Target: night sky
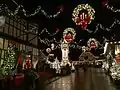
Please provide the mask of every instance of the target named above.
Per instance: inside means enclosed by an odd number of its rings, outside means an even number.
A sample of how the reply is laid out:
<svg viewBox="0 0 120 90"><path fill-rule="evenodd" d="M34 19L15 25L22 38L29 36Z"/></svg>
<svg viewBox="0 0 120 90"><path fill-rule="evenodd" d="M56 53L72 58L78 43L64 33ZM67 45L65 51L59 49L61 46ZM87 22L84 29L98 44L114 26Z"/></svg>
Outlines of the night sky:
<svg viewBox="0 0 120 90"><path fill-rule="evenodd" d="M56 28L59 28L60 30L58 34L54 37L59 41L61 39L62 35L63 32L65 28L71 27L75 29L77 34L76 37L75 41L78 42L81 38L83 41L82 40L81 45L85 45L89 38L96 38L102 44L104 39L102 38L103 36L107 38L109 40L111 40L111 38L114 34L116 36L115 39L116 40L120 40L120 29L119 31L120 25L116 25L110 32L101 30L98 30L95 34L91 33L89 33L85 30L81 30L80 26L76 26L76 25L72 20L72 13L74 8L79 4L81 4L85 2L85 1L94 8L96 12L95 15L95 19L90 23L92 24L88 25L88 29L94 31L97 24L99 23L103 25L103 26L107 28L108 27L113 23L114 19L115 18L119 20L120 20L120 13L114 13L109 10L108 10L102 6L102 1L104 0L62 0L64 1L60 0L15 0L18 4L22 4L24 7L28 12L29 13L33 12L35 8L37 8L38 5L41 5L42 9L44 9L48 14L52 14L56 13L59 9L57 7L61 5L63 5L64 9L63 11L57 18L53 19L49 19L45 17L45 16L40 13L32 17L28 18L26 18L20 14L22 18L24 18L30 22L34 22L38 24L39 24L39 29L47 28L49 32L53 33L54 32L56 31ZM3 0L3 2L1 1L2 3L6 3L11 10L13 10L17 7L16 6L12 1L13 0ZM120 8L120 0L109 0L109 4L117 8ZM103 51L100 50L96 50L98 55ZM73 52L74 54L74 51L77 52L79 51L74 49Z"/></svg>

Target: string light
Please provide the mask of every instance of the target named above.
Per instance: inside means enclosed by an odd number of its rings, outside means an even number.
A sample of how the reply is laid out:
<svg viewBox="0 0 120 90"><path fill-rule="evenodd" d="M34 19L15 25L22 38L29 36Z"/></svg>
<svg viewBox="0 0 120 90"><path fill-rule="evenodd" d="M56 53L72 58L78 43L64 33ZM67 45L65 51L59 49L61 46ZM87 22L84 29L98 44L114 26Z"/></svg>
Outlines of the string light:
<svg viewBox="0 0 120 90"><path fill-rule="evenodd" d="M29 17L34 16L39 13L41 12L45 17L50 18L55 18L62 12L62 8L60 8L60 9L56 14L52 15L48 15L41 7L42 6L38 6L37 9L35 9L34 13L30 14L28 14L26 10L25 10L23 5L19 5L17 4L16 3L17 7L14 11L13 13L9 8L8 8L6 4L1 4L0 7L0 12L4 12L3 11L7 12L9 16L14 16L18 14L20 10L21 11L22 9L22 11L24 15L24 16Z"/></svg>
<svg viewBox="0 0 120 90"><path fill-rule="evenodd" d="M112 30L112 29L116 24L120 24L120 21L115 19L114 19L113 23L109 26L111 27L106 28L101 24L97 24L96 27L95 31L92 31L89 29L86 30L90 33L94 33L95 34L98 30L102 29L100 30L108 31L108 32ZM46 44L44 45L49 45L51 41L52 43L53 41L57 44L56 47L56 48L60 48L60 42L57 42L55 38L51 39L53 40L46 39L42 39L39 37L40 42ZM71 44L68 46L71 48L76 48L80 49L83 47L79 46L79 44L82 40L80 40L78 44L77 42L74 42L75 45ZM53 36L57 34L57 32L56 32L52 34L48 32L46 28L42 30L40 34L40 36L43 32L47 32L49 34L47 35ZM98 43L100 47L101 46L100 50L101 49L103 49L104 45L99 42ZM105 40L104 44L106 42L106 38L104 37L102 38ZM108 40L107 39L107 41L108 41Z"/></svg>
<svg viewBox="0 0 120 90"><path fill-rule="evenodd" d="M108 0L105 0L102 2L104 6L105 7L113 12L120 12L120 9L114 8L114 7L109 5L108 2Z"/></svg>
<svg viewBox="0 0 120 90"><path fill-rule="evenodd" d="M120 21L115 19L114 20L114 21L110 27L109 28L105 28L102 24L97 24L96 26L96 30L95 28L94 34L100 29L104 30L105 31L111 31L113 27L117 24L120 24Z"/></svg>

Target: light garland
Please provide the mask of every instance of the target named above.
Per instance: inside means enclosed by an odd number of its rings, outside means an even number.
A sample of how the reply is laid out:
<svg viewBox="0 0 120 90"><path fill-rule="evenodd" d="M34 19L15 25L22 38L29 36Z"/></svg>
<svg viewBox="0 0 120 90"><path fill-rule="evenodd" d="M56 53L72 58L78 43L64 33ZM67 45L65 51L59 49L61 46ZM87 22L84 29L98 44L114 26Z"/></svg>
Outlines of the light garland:
<svg viewBox="0 0 120 90"><path fill-rule="evenodd" d="M23 5L18 5L17 3L17 7L13 13L11 10L10 11L6 4L4 5L5 4L1 4L0 7L1 13L3 11L7 12L9 16L14 16L18 14L21 9L24 14L24 16L29 17L34 16L39 13L41 12L45 17L50 18L55 18L62 12L62 8L60 8L60 9L56 14L52 15L48 15L41 7L42 6L38 6L36 10L33 12L35 13L29 14L28 15L26 10L25 10Z"/></svg>
<svg viewBox="0 0 120 90"><path fill-rule="evenodd" d="M69 44L69 48L73 48L82 49L82 46L78 45L80 44L76 42L72 42L75 44ZM44 43L45 45L49 45L52 40L53 43L53 40L43 39L44 40L40 39L40 43ZM60 49L61 47L61 42L57 42L55 39L54 41L56 44L54 49ZM101 46L102 46L101 50L103 47L103 46L104 45L100 44L100 42L97 43Z"/></svg>
<svg viewBox="0 0 120 90"><path fill-rule="evenodd" d="M112 24L111 24L109 28L105 28L102 24L97 24L96 27L95 31L93 32L94 34L100 29L104 30L105 31L111 31L114 26L118 24L120 24L120 21L116 19L115 18Z"/></svg>
<svg viewBox="0 0 120 90"><path fill-rule="evenodd" d="M90 5L86 4L81 4L79 5L74 9L72 14L73 18L71 19L77 24L75 25L80 25L85 26L85 28L83 26L83 29L86 29L86 26L86 25L91 23L92 20L94 20L95 16L94 17L95 11ZM83 13L85 12L83 11L81 15L80 12L81 11L84 10L88 11L87 12L87 14Z"/></svg>
<svg viewBox="0 0 120 90"><path fill-rule="evenodd" d="M108 2L108 0L104 0L102 3L104 6L105 7L113 12L120 12L120 9L114 8L114 7L109 5Z"/></svg>

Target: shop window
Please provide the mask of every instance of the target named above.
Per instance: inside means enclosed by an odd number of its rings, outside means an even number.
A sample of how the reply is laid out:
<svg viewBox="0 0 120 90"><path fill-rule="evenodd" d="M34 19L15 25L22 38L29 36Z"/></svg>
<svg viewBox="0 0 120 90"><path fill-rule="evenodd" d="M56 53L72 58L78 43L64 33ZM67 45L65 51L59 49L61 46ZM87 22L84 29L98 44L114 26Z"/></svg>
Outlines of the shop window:
<svg viewBox="0 0 120 90"><path fill-rule="evenodd" d="M6 39L5 38L4 49L7 49L8 45L8 40Z"/></svg>
<svg viewBox="0 0 120 90"><path fill-rule="evenodd" d="M3 38L0 38L0 48L3 49Z"/></svg>

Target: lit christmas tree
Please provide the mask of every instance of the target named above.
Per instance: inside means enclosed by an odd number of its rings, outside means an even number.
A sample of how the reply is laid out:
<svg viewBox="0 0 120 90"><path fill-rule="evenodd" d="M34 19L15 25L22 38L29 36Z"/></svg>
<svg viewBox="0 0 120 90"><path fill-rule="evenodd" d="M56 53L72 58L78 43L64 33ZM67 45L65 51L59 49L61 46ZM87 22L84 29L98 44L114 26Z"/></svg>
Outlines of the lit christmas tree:
<svg viewBox="0 0 120 90"><path fill-rule="evenodd" d="M6 53L5 54L5 58L3 62L2 69L2 74L5 75L11 75L14 68L15 68L16 62L16 58L15 47L13 46L9 46L7 49Z"/></svg>

